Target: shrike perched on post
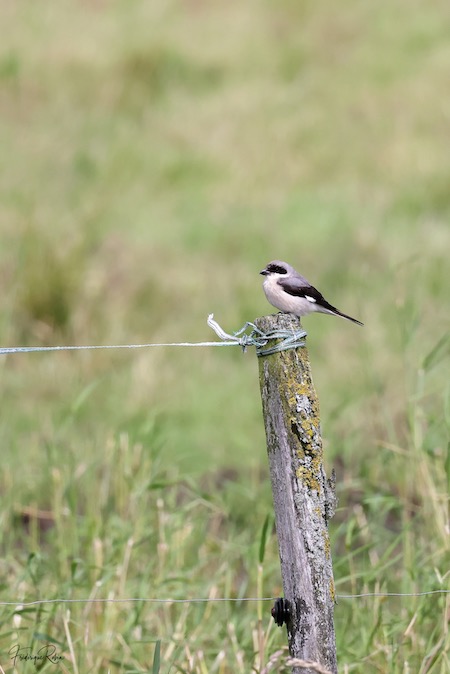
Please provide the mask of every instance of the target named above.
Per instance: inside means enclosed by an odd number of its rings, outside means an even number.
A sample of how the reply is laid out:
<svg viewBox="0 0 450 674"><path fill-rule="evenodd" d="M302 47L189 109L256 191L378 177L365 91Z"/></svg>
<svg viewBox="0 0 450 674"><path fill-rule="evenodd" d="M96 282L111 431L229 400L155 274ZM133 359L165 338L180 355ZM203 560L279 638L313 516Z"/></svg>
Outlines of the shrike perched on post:
<svg viewBox="0 0 450 674"><path fill-rule="evenodd" d="M259 273L264 276L263 288L267 299L271 304L284 313L291 313L299 317L304 316L313 312L317 312L339 316L362 326L361 322L341 312L329 303L318 290L314 287L289 264L279 260L273 260Z"/></svg>

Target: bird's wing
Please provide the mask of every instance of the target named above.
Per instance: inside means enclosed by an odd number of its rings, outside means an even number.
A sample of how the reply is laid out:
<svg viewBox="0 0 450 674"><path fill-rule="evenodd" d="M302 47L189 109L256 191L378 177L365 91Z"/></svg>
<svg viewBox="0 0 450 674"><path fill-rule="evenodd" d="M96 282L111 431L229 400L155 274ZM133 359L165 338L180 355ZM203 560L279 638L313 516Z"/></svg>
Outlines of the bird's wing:
<svg viewBox="0 0 450 674"><path fill-rule="evenodd" d="M314 287L305 283L302 279L290 278L279 278L277 282L283 289L287 293L290 295L307 299L312 303L316 303L320 306L334 312L337 311L335 307L328 303L320 292Z"/></svg>
<svg viewBox="0 0 450 674"><path fill-rule="evenodd" d="M283 289L285 292L293 296L304 298L313 304L316 304L321 310L325 309L328 312L338 315L360 325L364 325L361 322L344 313L340 312L337 308L330 304L316 288L305 282L307 280L293 278L289 279L285 278L280 278L277 282Z"/></svg>

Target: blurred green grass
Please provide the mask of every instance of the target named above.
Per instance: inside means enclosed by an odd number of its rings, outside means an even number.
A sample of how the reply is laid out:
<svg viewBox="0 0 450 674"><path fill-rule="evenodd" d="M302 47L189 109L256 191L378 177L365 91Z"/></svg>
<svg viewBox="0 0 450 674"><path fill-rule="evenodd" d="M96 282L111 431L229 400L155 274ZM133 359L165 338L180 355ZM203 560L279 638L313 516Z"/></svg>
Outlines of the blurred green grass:
<svg viewBox="0 0 450 674"><path fill-rule="evenodd" d="M328 472L336 465L341 508L331 526L338 593L383 590L408 592L448 587L448 465L449 393L448 376L450 193L448 61L450 17L445 2L348 2L337 11L330 3L236 3L21 2L1 5L0 88L0 206L2 306L0 329L3 345L209 340L206 317L211 311L228 332L270 310L261 291L258 270L273 257L290 260L339 307L366 322L364 331L327 317L305 319L313 372L321 403ZM2 360L2 586L5 599L102 596L254 596L258 589L258 552L263 521L272 509L254 354L212 349L11 356ZM155 642L161 640L162 671L258 671L285 639L271 627L268 605L259 624L257 606L150 607L145 604L88 606L33 608L16 619L7 607L2 615L2 659L14 641L55 639L66 654L72 635L78 671L149 671ZM449 672L445 597L341 601L335 610L339 660L344 671ZM275 537L270 537L264 561L264 595L281 593Z"/></svg>

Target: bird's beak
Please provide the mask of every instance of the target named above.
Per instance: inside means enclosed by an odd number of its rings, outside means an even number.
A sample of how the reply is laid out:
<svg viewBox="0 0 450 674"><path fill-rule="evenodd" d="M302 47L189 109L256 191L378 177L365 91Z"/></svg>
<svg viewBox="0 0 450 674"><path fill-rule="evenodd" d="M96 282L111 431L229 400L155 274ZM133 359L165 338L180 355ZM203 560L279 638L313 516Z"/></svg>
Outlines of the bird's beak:
<svg viewBox="0 0 450 674"><path fill-rule="evenodd" d="M260 274L266 276L264 275L268 275L268 273L266 269L262 269L264 270L260 271Z"/></svg>

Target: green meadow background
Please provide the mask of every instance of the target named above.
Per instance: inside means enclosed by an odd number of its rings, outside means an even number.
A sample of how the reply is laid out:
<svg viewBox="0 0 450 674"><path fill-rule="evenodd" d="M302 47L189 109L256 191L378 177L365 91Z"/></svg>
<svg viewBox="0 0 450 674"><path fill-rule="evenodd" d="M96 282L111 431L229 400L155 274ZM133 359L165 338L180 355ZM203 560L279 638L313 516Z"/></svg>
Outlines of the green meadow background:
<svg viewBox="0 0 450 674"><path fill-rule="evenodd" d="M450 563L448 496L450 477L449 315L450 193L450 10L445 0L314 2L307 0L148 0L17 0L0 4L0 276L1 280L0 343L5 346L201 341L215 339L205 322L211 312L228 333L271 310L264 297L258 272L272 258L286 259L322 290L329 301L365 323L364 329L325 315L305 318L313 374L320 400L327 473L336 468L339 509L330 524L337 594L449 591ZM35 656L45 644L53 644L61 662L37 661L41 672L244 674L284 670L285 630L274 627L269 602L145 603L150 598L252 598L282 595L255 354L252 350L157 348L1 356L0 599L12 605L0 605L0 672L35 673L35 662L13 658L15 646ZM449 594L341 599L334 611L340 672L439 674L450 672ZM142 598L137 602L21 605L37 599Z"/></svg>

